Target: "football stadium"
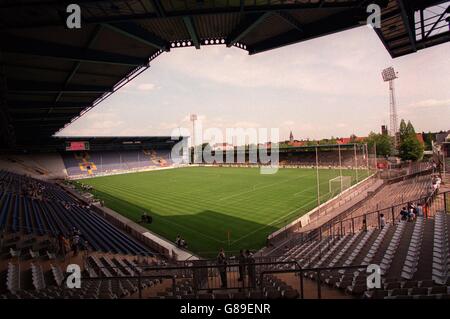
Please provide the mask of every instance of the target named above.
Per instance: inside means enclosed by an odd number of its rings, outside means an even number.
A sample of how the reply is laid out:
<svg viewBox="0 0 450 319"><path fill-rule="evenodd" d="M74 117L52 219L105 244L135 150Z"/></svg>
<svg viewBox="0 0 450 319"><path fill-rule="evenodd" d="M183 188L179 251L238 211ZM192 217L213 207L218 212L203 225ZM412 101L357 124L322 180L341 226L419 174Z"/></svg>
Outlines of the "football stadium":
<svg viewBox="0 0 450 319"><path fill-rule="evenodd" d="M143 211L151 211L154 222L148 228L166 238L173 238L182 233L189 245L190 251L215 255L219 249L225 247L229 250L238 250L241 246L257 250L265 245L267 236L306 213L317 206L317 191L315 171L310 169L283 169L274 175L259 175L259 168L208 168L200 167L121 175L82 180L81 183L92 187L95 197L104 200L107 206L135 221L139 221ZM339 171L333 169L323 172L319 186L327 188L333 178L339 178ZM320 197L324 202L340 192L340 183L335 183ZM355 183L356 177L348 174ZM152 197L147 199L149 192ZM154 191L155 187L161 191ZM349 174L354 172L343 172Z"/></svg>
<svg viewBox="0 0 450 319"><path fill-rule="evenodd" d="M116 299L175 300L181 304L195 299L206 305L217 300L265 300L253 313L267 313L271 301L286 299L295 306L302 299L379 299L442 300L450 298L450 131L448 125L448 71L450 60L442 57L450 39L449 1L425 0L342 0L262 1L100 0L63 1L1 0L0 9L0 299ZM234 50L252 57L238 60L242 68L256 58L253 80L270 82L270 87L247 82L247 70L226 70L232 53L222 60L184 61L182 57L204 47L217 49L212 54ZM358 54L367 49L343 45L351 30L364 28L370 27L364 40L374 44L386 58L362 62ZM209 123L208 129L245 127L230 139L205 139L201 121ZM333 69L318 63L320 54L337 54L340 49L352 56ZM326 81L330 76L351 69L356 65L365 78ZM321 73L320 81L287 74L298 64L311 74ZM284 57L291 51L293 57L315 49L313 57L295 63ZM155 83L170 84L168 92L151 83L138 82L155 71ZM194 107L190 103L193 94L205 100L209 110ZM195 73L201 62L205 78L195 75L182 80L180 72ZM170 98L183 120L171 123ZM330 38L335 51L326 53L319 47ZM374 86L364 63L378 70ZM344 91L339 82L354 83L356 90ZM272 127L270 134L262 135L262 119ZM133 107L138 98L147 103L145 108ZM196 308L177 313L199 314ZM265 67L271 53L275 63ZM155 66L161 58L167 69ZM250 314L248 308L231 311ZM308 98L317 103L303 107ZM262 105L267 101L277 105L271 108ZM399 104L397 96L409 102ZM245 95L250 91L259 97Z"/></svg>

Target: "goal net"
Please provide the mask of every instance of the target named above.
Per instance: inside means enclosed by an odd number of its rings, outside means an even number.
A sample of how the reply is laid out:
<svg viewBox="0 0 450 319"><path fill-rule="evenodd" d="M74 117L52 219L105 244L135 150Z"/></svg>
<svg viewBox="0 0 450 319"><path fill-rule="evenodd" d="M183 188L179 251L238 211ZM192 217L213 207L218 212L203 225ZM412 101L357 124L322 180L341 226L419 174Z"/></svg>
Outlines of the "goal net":
<svg viewBox="0 0 450 319"><path fill-rule="evenodd" d="M352 177L350 176L339 176L329 180L329 192L334 195L339 193L344 190L350 187L352 182Z"/></svg>

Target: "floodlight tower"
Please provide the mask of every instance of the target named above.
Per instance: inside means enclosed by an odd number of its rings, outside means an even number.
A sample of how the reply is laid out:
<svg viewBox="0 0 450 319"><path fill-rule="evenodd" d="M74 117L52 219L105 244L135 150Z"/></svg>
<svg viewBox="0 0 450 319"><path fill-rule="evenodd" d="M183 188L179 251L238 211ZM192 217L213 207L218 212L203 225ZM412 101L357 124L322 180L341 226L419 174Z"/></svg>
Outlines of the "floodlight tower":
<svg viewBox="0 0 450 319"><path fill-rule="evenodd" d="M191 114L190 116L190 120L192 123L192 129L191 142L191 146L193 150L193 162L196 162L196 152L195 135L195 123L197 120L197 115L195 114Z"/></svg>
<svg viewBox="0 0 450 319"><path fill-rule="evenodd" d="M390 125L389 129L390 131L390 135L394 137L395 148L398 146L398 121L397 108L395 94L394 80L398 78L397 73L392 66L382 71L382 77L385 82L389 82L390 102Z"/></svg>
<svg viewBox="0 0 450 319"><path fill-rule="evenodd" d="M197 115L195 114L191 114L190 116L190 120L192 123L192 137L191 139L192 147L195 147L195 123L197 120Z"/></svg>

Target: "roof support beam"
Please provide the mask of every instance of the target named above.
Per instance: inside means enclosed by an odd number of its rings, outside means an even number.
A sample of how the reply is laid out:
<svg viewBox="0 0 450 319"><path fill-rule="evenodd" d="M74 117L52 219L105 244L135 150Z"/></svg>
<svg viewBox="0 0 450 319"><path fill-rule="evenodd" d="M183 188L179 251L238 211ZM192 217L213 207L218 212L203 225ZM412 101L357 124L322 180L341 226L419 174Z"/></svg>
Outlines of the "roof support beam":
<svg viewBox="0 0 450 319"><path fill-rule="evenodd" d="M12 121L16 123L31 122L39 122L43 121L39 118L37 117L27 117L29 118L23 117L19 117L21 118L16 118ZM70 116L63 116L61 117L51 117L45 120L45 123L51 124L48 122L65 122L70 121L72 117Z"/></svg>
<svg viewBox="0 0 450 319"><path fill-rule="evenodd" d="M201 8L189 10L179 10L163 12L152 12L133 14L119 14L112 16L107 15L83 19L82 23L86 24L95 23L106 23L155 19L161 18L163 13L165 17L181 17L190 16L192 17L206 15L237 13L261 13L268 12L275 13L281 11L308 9L326 10L331 8L342 9L349 9L357 7L363 1L353 2L328 2L320 3L302 2L260 5L245 5L242 1L240 6L218 6L214 8ZM25 23L18 25L5 25L0 27L0 29L31 28L54 26L62 26L61 21L46 21L34 23ZM16 9L19 5L21 9L42 5L42 3L31 3L27 4L8 4L4 9ZM89 2L99 2L84 0L85 1L78 1L83 10L83 5L89 5ZM374 3L384 2L387 0L373 0ZM54 1L54 6L62 4L58 1ZM161 3L161 0L154 0L151 2Z"/></svg>
<svg viewBox="0 0 450 319"><path fill-rule="evenodd" d="M150 0L151 4L153 7L155 11L159 17L165 17L166 15L165 11L162 5L160 0Z"/></svg>
<svg viewBox="0 0 450 319"><path fill-rule="evenodd" d="M414 22L413 11L408 8L402 0L397 0L398 5L401 11L401 15L405 29L406 29L408 36L410 42L414 52L416 52L417 51L416 40Z"/></svg>
<svg viewBox="0 0 450 319"><path fill-rule="evenodd" d="M0 49L5 53L10 53L31 55L45 57L75 61L108 64L122 65L134 67L147 64L148 63L147 59L112 53L95 50L85 49L54 43L41 41L33 39L13 36L8 34L0 34L1 41L0 42Z"/></svg>
<svg viewBox="0 0 450 319"><path fill-rule="evenodd" d="M240 6L215 5L217 6L209 11L221 11L226 10L235 12L256 10L260 8L266 9L267 8L282 8L284 9L289 8L306 9L322 7L323 8L339 8L353 6L353 3L341 2L326 2L322 0L318 3L304 2L306 3L286 1L286 3L276 3L270 4L269 0L267 5L254 5L249 1L250 4L245 4L245 1L241 0ZM24 8L29 9L42 7L46 8L49 6L58 6L58 8L64 8L69 4L73 3L73 0L49 0L45 1L37 1L25 3L15 2L0 5L0 9L11 9ZM81 6L88 5L92 6L93 4L105 2L105 0L77 0L76 2ZM154 5L154 9L159 8L163 11L163 7L161 3L167 0L149 0ZM198 11L200 12L206 10L200 7L197 9L190 10L194 12ZM166 12L168 17L170 12Z"/></svg>
<svg viewBox="0 0 450 319"><path fill-rule="evenodd" d="M106 92L112 92L112 89L110 87L91 85L69 85L63 88L60 84L41 82L36 82L8 79L8 93L22 93L35 94L59 94L60 92L74 94L102 94Z"/></svg>
<svg viewBox="0 0 450 319"><path fill-rule="evenodd" d="M448 9L443 10L442 14L439 17L434 23L425 36L425 38L429 37L433 31L435 31L436 26L442 21L446 14L450 12L450 5L446 8Z"/></svg>
<svg viewBox="0 0 450 319"><path fill-rule="evenodd" d="M418 41L417 44L420 49L422 49L434 46L440 44L445 43L450 41L450 31L446 31L426 38ZM411 45L409 43L407 44L403 44L392 47L391 48L392 51L401 50L407 49ZM399 55L395 55L396 58L405 54L401 54Z"/></svg>
<svg viewBox="0 0 450 319"><path fill-rule="evenodd" d="M80 67L81 63L80 61L76 61L74 66L73 68L67 77L63 85L63 88L66 88L69 83L75 75ZM102 26L101 25L97 25L93 32L93 34L89 40L89 41L86 48L88 49L94 44L97 39L102 28ZM57 103L61 97L63 93L64 92L59 92L55 99L55 103ZM51 113L52 109L50 109L48 113Z"/></svg>
<svg viewBox="0 0 450 319"><path fill-rule="evenodd" d="M183 19L185 25L187 29L191 39L196 49L200 49L200 39L197 32L193 19L189 16L184 16Z"/></svg>
<svg viewBox="0 0 450 319"><path fill-rule="evenodd" d="M59 113L57 114L64 113L75 113L79 112L84 108L80 107L67 107L62 107L54 108L49 107L39 108L10 108L9 111L10 114L16 114L19 116L22 114L42 114L46 115L50 109L51 110L53 114Z"/></svg>
<svg viewBox="0 0 450 319"><path fill-rule="evenodd" d="M106 27L115 31L116 32L126 36L139 42L150 46L160 50L166 51L170 51L170 44L166 41L150 33L136 24L131 22L118 22L116 23L110 23L102 24Z"/></svg>
<svg viewBox="0 0 450 319"><path fill-rule="evenodd" d="M299 31L303 31L303 27L291 13L283 11L277 13L282 18L293 27Z"/></svg>
<svg viewBox="0 0 450 319"><path fill-rule="evenodd" d="M241 40L243 38L256 27L265 19L273 13L267 12L263 13L249 14L245 16L243 20L239 24L231 33L226 39L226 43L227 47L230 47Z"/></svg>
<svg viewBox="0 0 450 319"><path fill-rule="evenodd" d="M36 134L42 136L48 137L46 133L43 132L48 130L49 133L55 132L55 129L57 129L63 125L64 125L63 122L68 122L66 121L59 121L62 123L49 123L45 122L43 123L40 121L31 121L33 122L25 121L15 121L13 126L17 127L24 128L24 129L18 130L18 135L24 135L24 131L28 131L26 129L29 129L34 128L31 130L33 134ZM29 134L25 133L25 135L29 136ZM45 129L40 129L43 128Z"/></svg>
<svg viewBox="0 0 450 319"><path fill-rule="evenodd" d="M367 14L364 7L350 10L338 13L323 19L323 20L308 24L303 25L303 32L298 32L298 30L292 30L252 45L247 47L249 54L255 54L261 52L304 41L341 31L356 27L360 25L361 21L365 21Z"/></svg>
<svg viewBox="0 0 450 319"><path fill-rule="evenodd" d="M58 109L69 108L79 108L81 109L86 107L88 103L80 102L59 102L55 103L51 102L45 102L33 100L8 100L8 104L11 110L34 109L49 109L53 107Z"/></svg>

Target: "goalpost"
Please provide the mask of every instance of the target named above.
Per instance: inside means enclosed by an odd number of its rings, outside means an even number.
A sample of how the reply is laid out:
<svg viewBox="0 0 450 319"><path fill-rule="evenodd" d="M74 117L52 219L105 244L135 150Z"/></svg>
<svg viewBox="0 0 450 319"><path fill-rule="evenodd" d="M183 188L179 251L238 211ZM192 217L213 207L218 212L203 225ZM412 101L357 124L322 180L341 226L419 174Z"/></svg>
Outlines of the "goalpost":
<svg viewBox="0 0 450 319"><path fill-rule="evenodd" d="M329 180L329 193L333 194L337 194L341 192L350 187L351 187L352 181L352 177L350 176L339 176Z"/></svg>

